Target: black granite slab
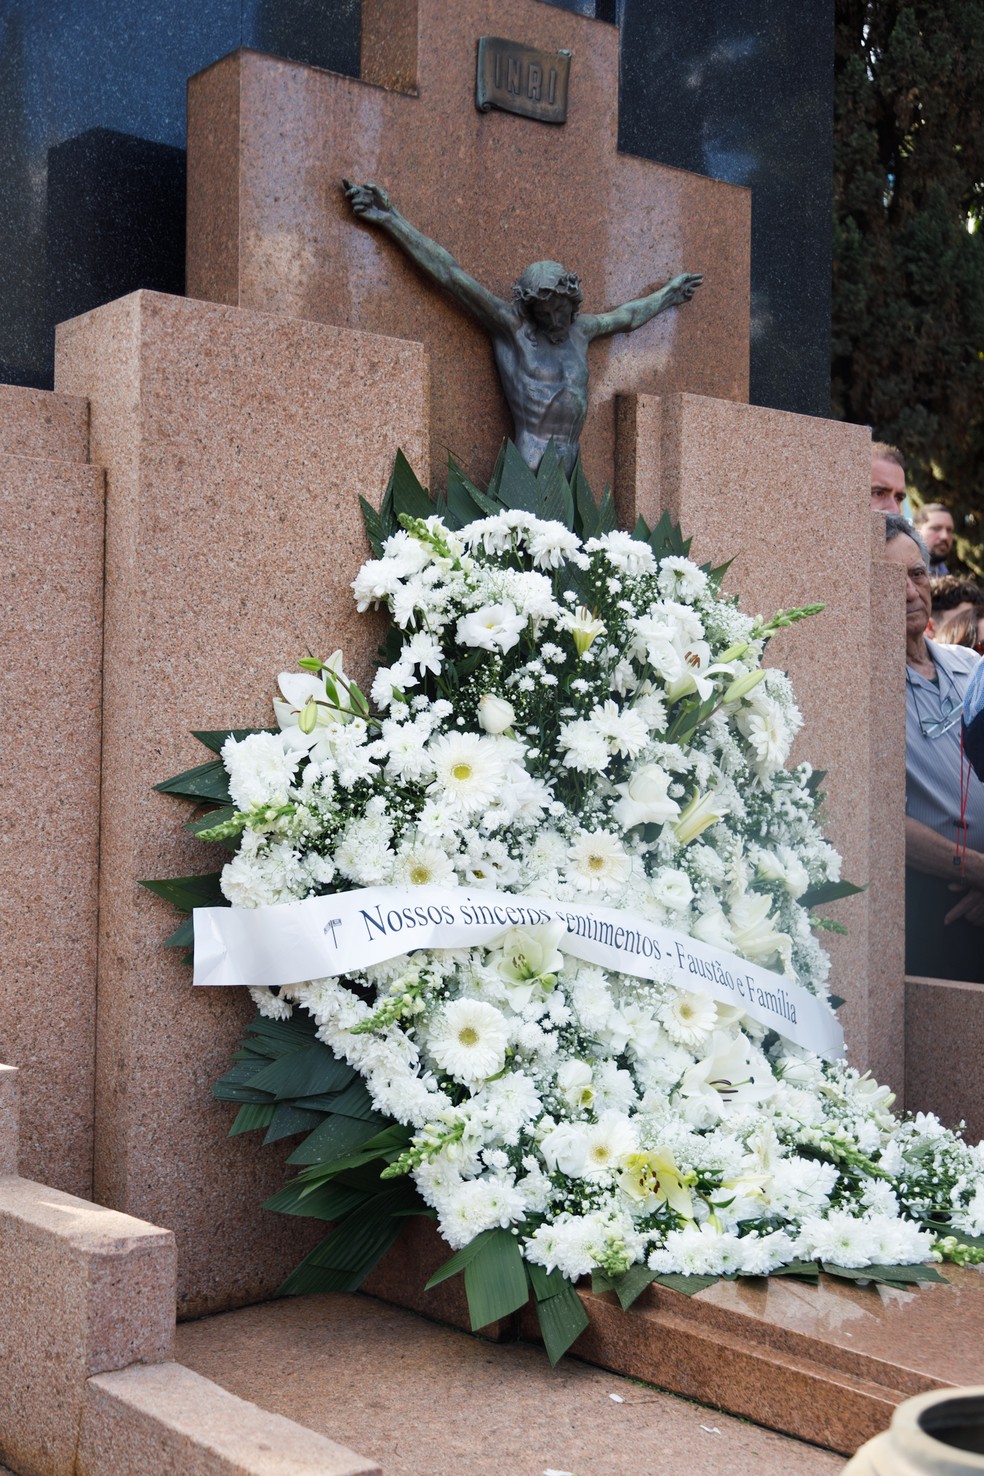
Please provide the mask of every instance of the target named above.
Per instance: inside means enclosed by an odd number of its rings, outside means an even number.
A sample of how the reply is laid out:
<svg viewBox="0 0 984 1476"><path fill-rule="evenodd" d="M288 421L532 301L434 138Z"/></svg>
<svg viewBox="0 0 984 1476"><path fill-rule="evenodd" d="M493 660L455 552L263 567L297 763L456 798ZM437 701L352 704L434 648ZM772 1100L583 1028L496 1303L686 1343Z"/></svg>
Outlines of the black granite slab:
<svg viewBox="0 0 984 1476"><path fill-rule="evenodd" d="M187 77L241 45L357 76L359 0L155 0L154 4L115 0L0 0L0 382L51 386L54 324L138 287L183 291L185 94ZM549 0L571 10L621 24L620 146L646 157L753 188L753 281L752 400L784 409L825 415L829 404L830 214L833 4L827 0Z"/></svg>

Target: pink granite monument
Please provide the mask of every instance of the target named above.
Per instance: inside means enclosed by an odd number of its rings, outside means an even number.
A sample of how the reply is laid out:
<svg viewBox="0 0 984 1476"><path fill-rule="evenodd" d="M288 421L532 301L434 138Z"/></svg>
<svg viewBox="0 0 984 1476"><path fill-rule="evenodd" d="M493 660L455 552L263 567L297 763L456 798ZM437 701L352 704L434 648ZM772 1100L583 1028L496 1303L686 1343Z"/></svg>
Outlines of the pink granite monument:
<svg viewBox="0 0 984 1476"><path fill-rule="evenodd" d="M833 942L835 982L854 1059L902 1092L904 1075L901 892L903 758L901 583L866 527L867 432L747 405L749 194L617 153L615 33L535 0L470 0L451 9L432 0L363 0L363 79L355 80L243 51L191 80L188 299L138 292L60 328L56 396L13 398L2 468L26 592L8 666L28 675L58 665L66 637L79 656L61 700L76 715L77 752L57 794L44 800L45 866L23 867L30 774L19 772L5 875L23 936L6 942L7 1054L23 1071L27 1153L37 1176L88 1193L106 1206L174 1230L180 1312L191 1316L268 1297L318 1229L257 1210L280 1181L283 1161L228 1133L229 1110L209 1098L251 1010L246 999L192 990L188 971L160 942L174 924L166 905L137 886L140 878L210 869L214 858L180 830L181 808L152 784L205 756L188 730L265 721L275 675L307 650L343 648L367 669L377 632L355 615L348 584L365 553L357 496L378 501L397 445L425 481L452 449L474 473L487 472L509 424L486 340L385 241L352 220L339 184L343 174L390 186L407 213L501 295L528 260L557 256L581 274L587 308L608 308L686 271L703 272L704 286L688 307L591 349L592 405L583 436L587 472L597 487L612 480L622 523L666 508L694 534L698 557L735 558L728 582L754 610L822 599L828 611L772 648L791 673L807 722L796 756L830 771L828 827L852 877L873 886L837 908L850 934ZM705 1293L691 1322L680 1299L651 1303L646 1314L690 1361L677 1388L728 1403L713 1347L746 1342L731 1408L845 1448L914 1383L951 1380L953 1361L930 1359L865 1391L887 1345L879 1332L858 1361L829 1332L840 1310L733 1304ZM566 124L474 107L476 41L489 33L572 58ZM603 1325L584 1355L666 1383L672 1377ZM836 1415L807 1427L788 1411L828 1382L836 1370ZM411 1246L380 1270L376 1291L400 1301L407 1266L429 1254ZM46 769L59 764L55 726L37 751ZM52 559L64 599L51 613ZM756 1403L755 1382L779 1381Z"/></svg>

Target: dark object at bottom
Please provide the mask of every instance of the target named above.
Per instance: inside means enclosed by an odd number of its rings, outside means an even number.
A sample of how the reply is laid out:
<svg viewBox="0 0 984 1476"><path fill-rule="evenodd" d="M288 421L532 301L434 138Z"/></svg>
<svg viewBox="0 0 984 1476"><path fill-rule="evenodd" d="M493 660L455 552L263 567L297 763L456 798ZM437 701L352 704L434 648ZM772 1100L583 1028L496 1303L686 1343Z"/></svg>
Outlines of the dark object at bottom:
<svg viewBox="0 0 984 1476"><path fill-rule="evenodd" d="M906 974L984 984L984 930L960 919L948 925L942 921L959 899L960 893L950 890L947 880L906 869L905 943ZM954 882L960 882L959 869L954 867Z"/></svg>

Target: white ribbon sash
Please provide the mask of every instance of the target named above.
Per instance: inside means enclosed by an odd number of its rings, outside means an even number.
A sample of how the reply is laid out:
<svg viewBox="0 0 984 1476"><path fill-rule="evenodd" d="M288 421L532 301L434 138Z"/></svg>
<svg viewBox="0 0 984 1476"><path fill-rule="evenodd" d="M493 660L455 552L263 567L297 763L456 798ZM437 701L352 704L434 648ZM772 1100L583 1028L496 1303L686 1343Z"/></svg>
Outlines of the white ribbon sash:
<svg viewBox="0 0 984 1476"><path fill-rule="evenodd" d="M646 979L669 979L677 988L698 992L739 1009L787 1039L829 1060L844 1055L843 1031L827 1004L798 983L630 912L611 908L533 899L509 893L423 886L411 888L371 887L257 909L217 907L194 909L194 984L204 986L281 986L352 973L417 949L465 948L493 943L509 928L562 921L566 929L559 946L570 955L603 968Z"/></svg>

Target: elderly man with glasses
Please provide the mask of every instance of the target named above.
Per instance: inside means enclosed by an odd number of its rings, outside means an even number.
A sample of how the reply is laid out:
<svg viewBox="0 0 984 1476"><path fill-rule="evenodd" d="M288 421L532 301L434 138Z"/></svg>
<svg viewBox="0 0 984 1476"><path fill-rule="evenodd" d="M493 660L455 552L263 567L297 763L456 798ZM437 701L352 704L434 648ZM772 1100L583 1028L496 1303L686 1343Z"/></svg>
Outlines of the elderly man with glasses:
<svg viewBox="0 0 984 1476"><path fill-rule="evenodd" d="M906 968L908 973L984 983L984 786L972 775L961 749L961 721L965 689L982 658L967 647L938 645L925 637L931 606L928 550L911 524L899 514L886 514L886 557L906 569Z"/></svg>

